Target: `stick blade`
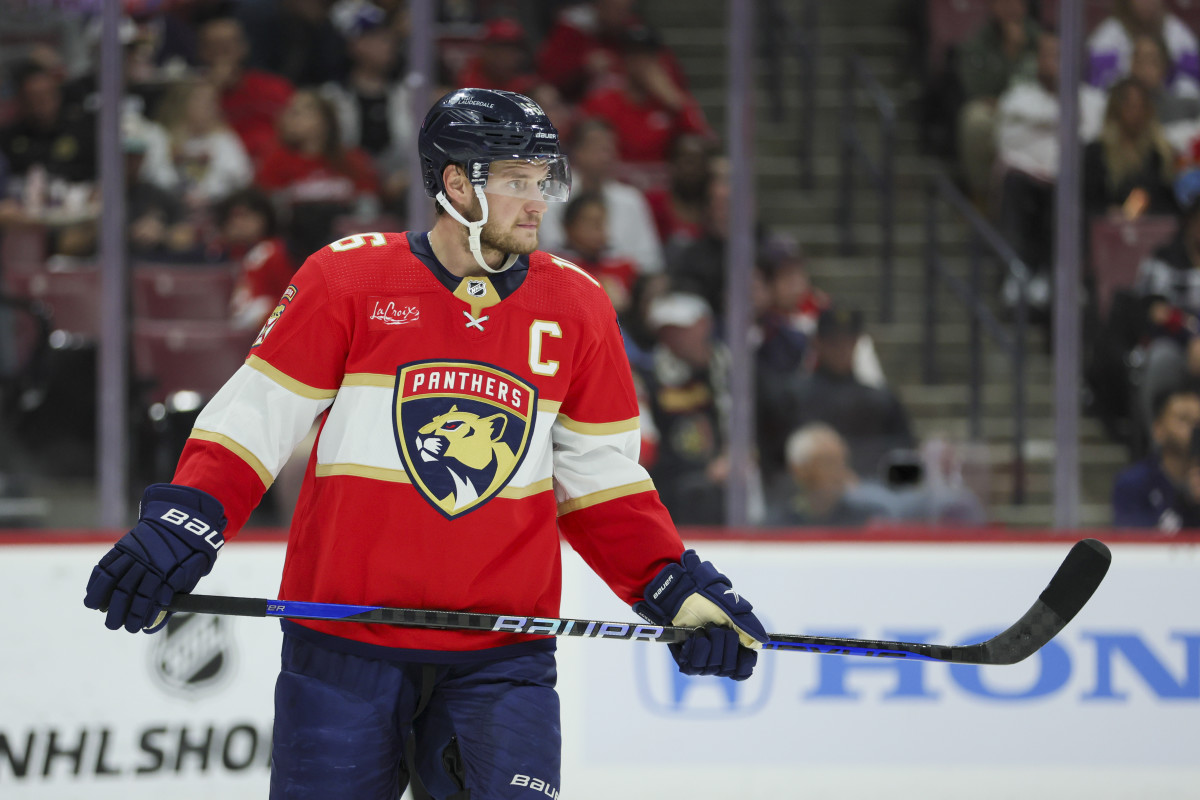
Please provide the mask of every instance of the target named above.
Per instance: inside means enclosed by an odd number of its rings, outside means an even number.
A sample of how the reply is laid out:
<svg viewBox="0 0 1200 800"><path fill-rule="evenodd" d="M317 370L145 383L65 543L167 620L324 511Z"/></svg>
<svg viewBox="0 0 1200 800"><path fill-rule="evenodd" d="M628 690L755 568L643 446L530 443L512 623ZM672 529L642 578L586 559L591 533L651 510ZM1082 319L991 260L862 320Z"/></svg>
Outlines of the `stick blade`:
<svg viewBox="0 0 1200 800"><path fill-rule="evenodd" d="M1004 632L980 645L980 653L969 653L972 658L979 656L975 663L998 664L1013 664L1023 660L1036 652L1061 631L1090 599L1107 573L1112 556L1106 545L1096 539L1084 539L1075 544L1039 598L1020 620Z"/></svg>
<svg viewBox="0 0 1200 800"><path fill-rule="evenodd" d="M1077 542L1040 596L1040 600L1063 620L1064 624L1074 618L1095 592L1108 571L1111 561L1111 553L1108 547L1098 540L1089 538Z"/></svg>

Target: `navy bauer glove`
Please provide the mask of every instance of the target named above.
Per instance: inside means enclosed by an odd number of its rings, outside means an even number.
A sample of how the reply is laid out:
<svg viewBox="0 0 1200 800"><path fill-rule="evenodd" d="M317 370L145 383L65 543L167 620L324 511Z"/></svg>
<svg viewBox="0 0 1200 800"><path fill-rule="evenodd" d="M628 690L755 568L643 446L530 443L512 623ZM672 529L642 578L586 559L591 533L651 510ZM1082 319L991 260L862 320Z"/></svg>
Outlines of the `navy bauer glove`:
<svg viewBox="0 0 1200 800"><path fill-rule="evenodd" d="M757 660L757 650L770 638L752 611L752 605L734 590L728 578L716 570L710 562L702 562L693 549L685 551L679 563L667 565L647 587L645 598L634 605L633 610L654 624L704 628L683 643L668 645L681 671L689 675L714 675L740 680L750 677Z"/></svg>
<svg viewBox="0 0 1200 800"><path fill-rule="evenodd" d="M145 490L140 506L139 520L133 529L119 540L91 572L84 601L85 606L107 612L105 626L114 631L122 627L131 632L142 630L152 633L163 627L170 615L165 609L177 593L189 593L211 569L224 540L222 535L227 523L221 503L206 492L190 487L171 484L153 484Z"/></svg>

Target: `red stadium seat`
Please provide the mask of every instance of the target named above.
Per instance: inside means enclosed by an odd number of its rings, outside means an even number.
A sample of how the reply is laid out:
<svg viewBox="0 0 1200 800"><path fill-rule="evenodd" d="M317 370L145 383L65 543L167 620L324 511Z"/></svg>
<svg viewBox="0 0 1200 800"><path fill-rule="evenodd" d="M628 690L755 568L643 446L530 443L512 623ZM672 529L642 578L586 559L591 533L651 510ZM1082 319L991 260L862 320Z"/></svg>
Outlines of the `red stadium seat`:
<svg viewBox="0 0 1200 800"><path fill-rule="evenodd" d="M86 345L95 341L100 331L100 269L94 264L87 263L64 269L43 269L29 275L20 294L38 301L44 306L52 321L52 342L57 347Z"/></svg>
<svg viewBox="0 0 1200 800"><path fill-rule="evenodd" d="M229 318L230 300L235 283L234 267L230 264L175 265L146 262L134 262L132 269L132 299L134 317L141 319L163 319L224 320Z"/></svg>
<svg viewBox="0 0 1200 800"><path fill-rule="evenodd" d="M1141 262L1175 233L1178 222L1172 217L1146 217L1131 222L1115 221L1105 218L1093 220L1090 229L1091 266L1095 283L1097 308L1101 319L1106 319L1115 292L1133 285Z"/></svg>
<svg viewBox="0 0 1200 800"><path fill-rule="evenodd" d="M0 274L4 280L3 288L14 294L23 289L28 275L41 269L46 262L46 229L41 225L26 226L8 226L0 232Z"/></svg>
<svg viewBox="0 0 1200 800"><path fill-rule="evenodd" d="M928 67L930 74L939 74L944 66L947 52L954 46L959 44L971 36L989 17L989 0L927 0L927 15L929 31Z"/></svg>
<svg viewBox="0 0 1200 800"><path fill-rule="evenodd" d="M178 392L189 391L197 393L202 402L210 398L245 361L256 332L234 329L224 323L207 321L154 320L135 320L132 333L134 370L137 377L150 385L147 399L152 403L164 401Z"/></svg>

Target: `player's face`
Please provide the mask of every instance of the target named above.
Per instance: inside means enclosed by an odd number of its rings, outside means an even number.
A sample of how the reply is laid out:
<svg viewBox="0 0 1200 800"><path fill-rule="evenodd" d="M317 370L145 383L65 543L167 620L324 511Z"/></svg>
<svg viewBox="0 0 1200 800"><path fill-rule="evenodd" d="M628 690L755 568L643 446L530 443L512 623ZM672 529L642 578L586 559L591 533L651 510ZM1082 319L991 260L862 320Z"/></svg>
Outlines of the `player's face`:
<svg viewBox="0 0 1200 800"><path fill-rule="evenodd" d="M506 193L498 193L485 189L489 208L488 219L481 232L480 241L483 246L504 253L528 254L538 246L538 228L548 203L542 198L541 183L547 178L547 167L527 162L514 161L510 162L493 162L489 169L488 187L503 186ZM476 219L481 209L476 209Z"/></svg>

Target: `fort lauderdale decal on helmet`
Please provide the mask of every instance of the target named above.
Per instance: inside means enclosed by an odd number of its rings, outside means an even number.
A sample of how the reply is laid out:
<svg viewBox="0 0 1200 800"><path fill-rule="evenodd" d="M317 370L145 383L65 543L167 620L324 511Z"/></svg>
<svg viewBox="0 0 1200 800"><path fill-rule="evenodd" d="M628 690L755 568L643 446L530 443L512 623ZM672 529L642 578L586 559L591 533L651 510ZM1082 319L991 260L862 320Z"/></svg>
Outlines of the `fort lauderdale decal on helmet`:
<svg viewBox="0 0 1200 800"><path fill-rule="evenodd" d="M502 490L511 479L525 456L532 433L537 405L537 388L508 372L487 364L467 361L423 361L398 368L394 398L394 427L398 450L414 486L427 502L451 519L482 506Z"/></svg>

